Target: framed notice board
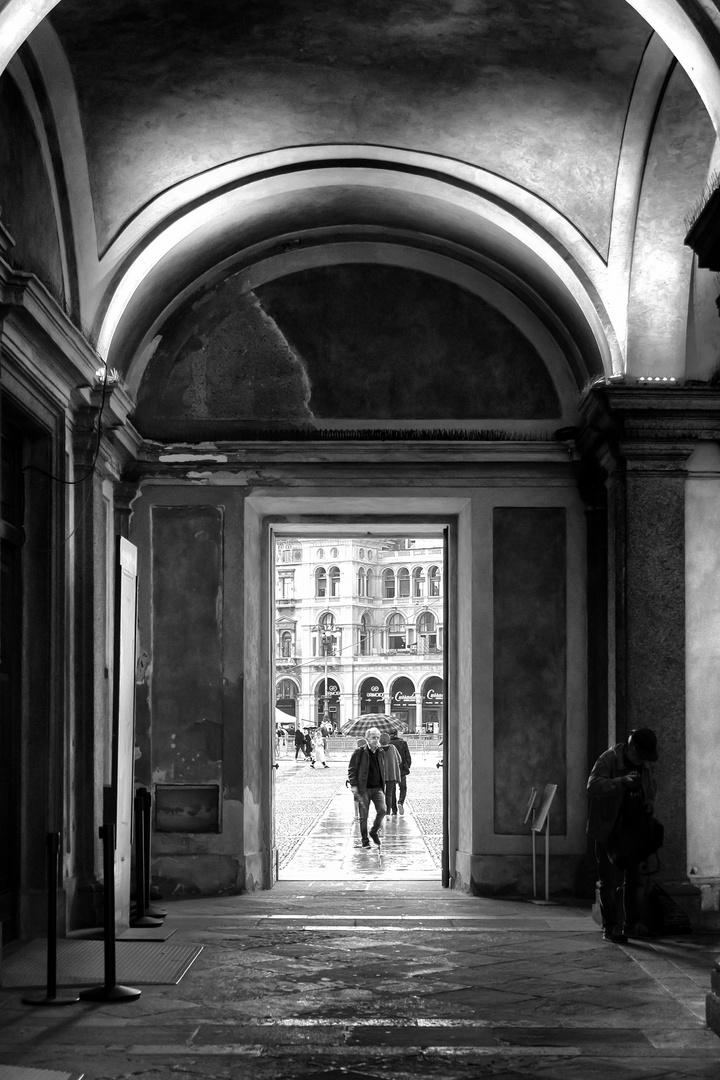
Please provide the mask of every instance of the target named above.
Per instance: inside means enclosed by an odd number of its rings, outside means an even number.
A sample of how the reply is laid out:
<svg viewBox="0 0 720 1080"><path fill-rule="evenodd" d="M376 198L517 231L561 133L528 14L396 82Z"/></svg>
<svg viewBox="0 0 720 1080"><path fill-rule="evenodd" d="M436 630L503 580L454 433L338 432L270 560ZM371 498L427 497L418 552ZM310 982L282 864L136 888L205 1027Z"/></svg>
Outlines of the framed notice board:
<svg viewBox="0 0 720 1080"><path fill-rule="evenodd" d="M136 632L137 604L137 548L123 537L117 537L115 572L115 609L111 801L116 833L115 876L116 926L126 929L129 924L133 798L134 792L134 751Z"/></svg>

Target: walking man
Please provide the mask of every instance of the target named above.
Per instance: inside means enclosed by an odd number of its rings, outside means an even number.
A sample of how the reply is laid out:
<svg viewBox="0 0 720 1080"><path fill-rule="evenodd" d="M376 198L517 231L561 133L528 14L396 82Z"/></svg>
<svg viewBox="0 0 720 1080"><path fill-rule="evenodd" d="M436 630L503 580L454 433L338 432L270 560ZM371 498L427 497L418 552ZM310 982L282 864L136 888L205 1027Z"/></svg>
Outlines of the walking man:
<svg viewBox="0 0 720 1080"><path fill-rule="evenodd" d="M386 813L386 806L384 792L386 779L384 751L380 747L380 731L376 728L370 728L366 733L366 745L359 747L353 752L348 769L348 781L357 805L362 845L369 848L371 839L379 847L381 842L378 834ZM368 831L368 813L371 800L375 808L375 816L372 828Z"/></svg>
<svg viewBox="0 0 720 1080"><path fill-rule="evenodd" d="M608 846L612 833L622 814L624 827L640 829L643 816L652 813L656 790L652 763L658 760L656 734L649 727L632 730L627 740L608 749L596 761L588 780L589 808L587 833L594 840L598 867L599 900L604 940L624 944L629 936L639 938L653 936L642 921L643 884L638 864L630 864L623 870L614 865L609 855Z"/></svg>
<svg viewBox="0 0 720 1080"><path fill-rule="evenodd" d="M303 731L300 727L296 727L294 738L295 754L295 759L296 761L301 751L305 757L305 735Z"/></svg>
<svg viewBox="0 0 720 1080"><path fill-rule="evenodd" d="M400 772L398 806L398 811L400 815L404 815L404 804L407 792L407 775L409 774L412 761L410 750L407 742L399 736L398 730L390 731L390 742L396 749L400 757Z"/></svg>

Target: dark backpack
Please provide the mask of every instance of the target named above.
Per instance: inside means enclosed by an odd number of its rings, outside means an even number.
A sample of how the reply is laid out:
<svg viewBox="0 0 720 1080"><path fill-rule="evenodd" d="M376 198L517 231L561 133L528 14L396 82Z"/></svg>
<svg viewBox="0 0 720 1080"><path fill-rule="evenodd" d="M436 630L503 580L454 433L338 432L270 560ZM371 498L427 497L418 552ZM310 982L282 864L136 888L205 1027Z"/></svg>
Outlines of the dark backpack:
<svg viewBox="0 0 720 1080"><path fill-rule="evenodd" d="M639 814L625 815L621 814L607 842L607 851L609 859L618 869L625 870L630 867L644 862L662 847L664 836L664 827L653 815L643 812Z"/></svg>

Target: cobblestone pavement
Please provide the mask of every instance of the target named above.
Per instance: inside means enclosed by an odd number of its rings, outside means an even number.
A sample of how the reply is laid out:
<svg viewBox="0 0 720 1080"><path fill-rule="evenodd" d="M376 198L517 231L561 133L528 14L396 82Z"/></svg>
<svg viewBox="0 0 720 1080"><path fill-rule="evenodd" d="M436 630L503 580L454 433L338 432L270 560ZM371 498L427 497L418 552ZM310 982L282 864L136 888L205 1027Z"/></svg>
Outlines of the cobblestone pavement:
<svg viewBox="0 0 720 1080"><path fill-rule="evenodd" d="M294 760L294 750L292 756L279 756L278 761L279 767L275 772L275 841L279 854L279 866L281 871L294 856L300 844L318 823L337 794L347 791L349 814L352 818L352 797L345 785L349 755L328 758L328 768L312 767L303 759ZM436 756L428 754L416 754L408 781L407 805L439 868L442 848L442 770L436 767Z"/></svg>

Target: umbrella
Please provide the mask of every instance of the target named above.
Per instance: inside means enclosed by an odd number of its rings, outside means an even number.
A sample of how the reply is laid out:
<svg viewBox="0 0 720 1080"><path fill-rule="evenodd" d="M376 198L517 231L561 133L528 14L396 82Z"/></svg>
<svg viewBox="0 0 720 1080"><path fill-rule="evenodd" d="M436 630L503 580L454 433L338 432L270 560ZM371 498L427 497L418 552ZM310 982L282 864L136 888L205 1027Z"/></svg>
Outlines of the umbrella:
<svg viewBox="0 0 720 1080"><path fill-rule="evenodd" d="M397 717L390 714L363 714L347 722L342 729L342 734L348 736L360 736L365 734L368 729L375 727L382 733L389 733L393 730L404 732L407 728L407 724Z"/></svg>

